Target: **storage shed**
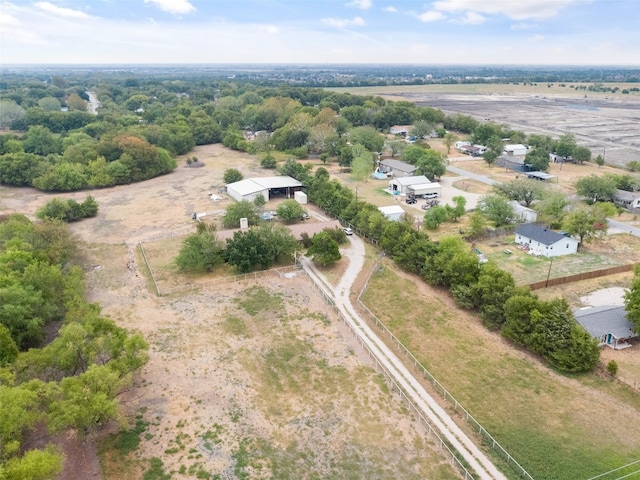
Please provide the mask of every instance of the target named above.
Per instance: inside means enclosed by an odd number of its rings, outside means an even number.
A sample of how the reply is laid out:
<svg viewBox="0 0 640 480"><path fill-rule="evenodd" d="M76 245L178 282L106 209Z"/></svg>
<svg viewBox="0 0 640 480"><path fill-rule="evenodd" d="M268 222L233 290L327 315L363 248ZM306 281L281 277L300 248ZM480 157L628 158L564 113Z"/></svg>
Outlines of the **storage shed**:
<svg viewBox="0 0 640 480"><path fill-rule="evenodd" d="M442 187L440 183L436 182L432 182L424 184L419 184L411 185L407 187L407 195L412 195L416 197L422 197L426 195L433 197L434 195L441 196L442 192Z"/></svg>
<svg viewBox="0 0 640 480"><path fill-rule="evenodd" d="M296 191L294 194L294 198L298 203L302 205L306 205L308 203L307 196L304 192L300 191Z"/></svg>
<svg viewBox="0 0 640 480"><path fill-rule="evenodd" d="M537 212L530 208L526 207L522 205L517 201L514 200L509 202L513 209L516 216L517 221L521 223L534 223L537 219Z"/></svg>
<svg viewBox="0 0 640 480"><path fill-rule="evenodd" d="M233 198L238 201L253 201L258 195L262 195L267 201L274 196L283 195L287 198L293 198L295 192L302 190L302 183L289 176L273 176L271 177L255 177L232 183L227 186L227 193Z"/></svg>
<svg viewBox="0 0 640 480"><path fill-rule="evenodd" d="M510 156L524 156L527 154L528 150L526 146L521 144L508 144L503 147L503 152Z"/></svg>
<svg viewBox="0 0 640 480"><path fill-rule="evenodd" d="M388 220L393 221L399 221L405 213L402 207L398 205L392 205L388 206L378 207L378 209Z"/></svg>
<svg viewBox="0 0 640 480"><path fill-rule="evenodd" d="M402 195L406 195L408 187L414 185L431 183L429 179L423 175L418 176L400 177L389 180L389 189L392 191L398 191Z"/></svg>

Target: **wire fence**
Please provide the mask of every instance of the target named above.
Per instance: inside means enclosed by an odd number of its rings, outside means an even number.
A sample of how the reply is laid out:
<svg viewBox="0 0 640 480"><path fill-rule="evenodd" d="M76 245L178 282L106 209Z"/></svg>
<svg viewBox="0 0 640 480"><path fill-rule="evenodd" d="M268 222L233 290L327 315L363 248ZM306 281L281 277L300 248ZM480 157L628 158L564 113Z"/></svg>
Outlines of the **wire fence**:
<svg viewBox="0 0 640 480"><path fill-rule="evenodd" d="M370 279L377 269L379 264L379 259L378 259L357 299L358 304L367 315L372 319L376 326L389 336L405 355L422 374L424 379L428 380L436 392L446 401L452 404L454 410L460 413L475 432L479 434L485 444L495 451L509 464L513 466L515 471L523 478L533 480L533 478L516 460L457 400L421 363L411 352L381 320L362 302L362 298L368 288Z"/></svg>
<svg viewBox="0 0 640 480"><path fill-rule="evenodd" d="M385 366L381 363L365 341L362 333L353 326L336 306L331 294L327 292L326 287L320 283L304 269L303 270L318 293L333 309L336 314L355 336L361 347L368 355L374 363L376 369L382 372L386 379L399 393L402 398L407 404L412 412L423 426L426 428L428 433L447 460L460 472L464 480L475 480L475 478L465 465L459 456L449 444L446 440L442 439L438 433L423 414L413 400L409 397L405 391L395 380Z"/></svg>

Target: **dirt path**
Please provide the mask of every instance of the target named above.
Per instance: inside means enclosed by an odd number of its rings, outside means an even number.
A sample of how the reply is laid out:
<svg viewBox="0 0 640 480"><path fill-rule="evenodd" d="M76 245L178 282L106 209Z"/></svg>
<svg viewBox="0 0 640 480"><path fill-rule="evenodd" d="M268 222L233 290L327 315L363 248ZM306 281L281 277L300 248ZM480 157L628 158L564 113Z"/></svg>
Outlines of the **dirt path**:
<svg viewBox="0 0 640 480"><path fill-rule="evenodd" d="M349 265L335 290L327 287L328 283L310 260L304 257L301 262L309 275L319 280L329 295L333 297L337 307L354 331L384 369L412 400L419 407L421 412L438 431L466 461L481 479L494 480L502 480L506 478L463 431L455 423L442 407L432 398L392 351L384 343L359 315L350 300L350 290L364 264L365 249L362 240L355 236L350 237L351 247L343 252L349 259Z"/></svg>

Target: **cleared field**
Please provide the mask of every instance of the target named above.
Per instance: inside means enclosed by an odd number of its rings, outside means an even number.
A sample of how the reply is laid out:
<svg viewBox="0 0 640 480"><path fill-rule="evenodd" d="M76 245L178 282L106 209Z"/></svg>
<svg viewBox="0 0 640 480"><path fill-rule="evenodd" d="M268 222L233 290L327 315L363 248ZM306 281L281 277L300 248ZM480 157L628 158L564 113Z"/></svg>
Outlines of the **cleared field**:
<svg viewBox="0 0 640 480"><path fill-rule="evenodd" d="M527 354L514 348L495 333L488 332L473 315L457 309L447 293L434 289L410 276L396 271L392 264L385 262L385 268L374 275L364 299L367 304L414 354L444 385L537 480L583 480L637 460L640 455L640 397L625 387L594 375L571 378L556 374Z"/></svg>
<svg viewBox="0 0 640 480"><path fill-rule="evenodd" d="M391 100L406 100L420 105L437 108L448 114L460 113L471 116L482 122L491 121L498 124L504 124L528 134L544 134L556 138L565 133L574 133L578 143L591 149L594 155L603 154L607 163L623 167L627 162L640 159L640 95L635 91L628 94L580 91L575 90L570 82L564 87L556 83L540 83L536 85L489 84L433 85L344 88L335 90L356 95L378 95ZM620 90L634 88L637 84L606 84L611 87L618 86Z"/></svg>

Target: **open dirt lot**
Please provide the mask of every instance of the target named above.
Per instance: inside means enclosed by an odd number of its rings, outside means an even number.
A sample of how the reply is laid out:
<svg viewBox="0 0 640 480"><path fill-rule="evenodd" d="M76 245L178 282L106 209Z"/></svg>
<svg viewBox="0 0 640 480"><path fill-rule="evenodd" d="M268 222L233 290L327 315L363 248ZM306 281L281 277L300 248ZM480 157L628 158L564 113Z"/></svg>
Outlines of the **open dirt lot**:
<svg viewBox="0 0 640 480"><path fill-rule="evenodd" d="M215 145L197 148L194 154L207 165L197 169L178 168L174 173L142 183L90 192L101 206L98 217L70 225L81 242L89 300L101 304L104 313L125 328L143 333L150 346L150 360L137 377L134 386L121 396L130 427L136 414L146 424L138 450L122 458L113 440L108 441L102 456L103 476L108 479L140 479L154 457L161 460L165 472L173 472L173 478L296 478L456 478L456 474L375 370L345 327L337 321L303 274L284 279L274 275L259 280L224 285L205 291L159 298L153 294L136 248L138 242L163 239L177 247L176 237L193 231L192 212L210 213L213 218L230 200L213 203L207 195L221 185L224 168L237 167L246 176L265 174L253 158ZM0 211L31 215L52 197L84 199L86 193L47 195L31 189L3 188L0 192ZM66 450L69 463L79 463L72 455L81 451L72 447ZM79 478L85 475L67 471L64 480ZM163 251L165 266L168 270L171 254ZM97 465L89 465L83 472L96 472Z"/></svg>
<svg viewBox="0 0 640 480"><path fill-rule="evenodd" d="M631 160L640 161L640 96L633 94L626 95L578 91L552 83L549 88L546 83L535 87L520 85L432 85L418 86L368 87L336 90L349 92L353 94L379 95L392 100L408 100L418 105L437 108L448 114L460 113L471 116L482 122L489 121L506 125L529 134L549 135L555 138L566 133L574 134L578 143L591 149L594 155L603 154L607 163L621 167Z"/></svg>

